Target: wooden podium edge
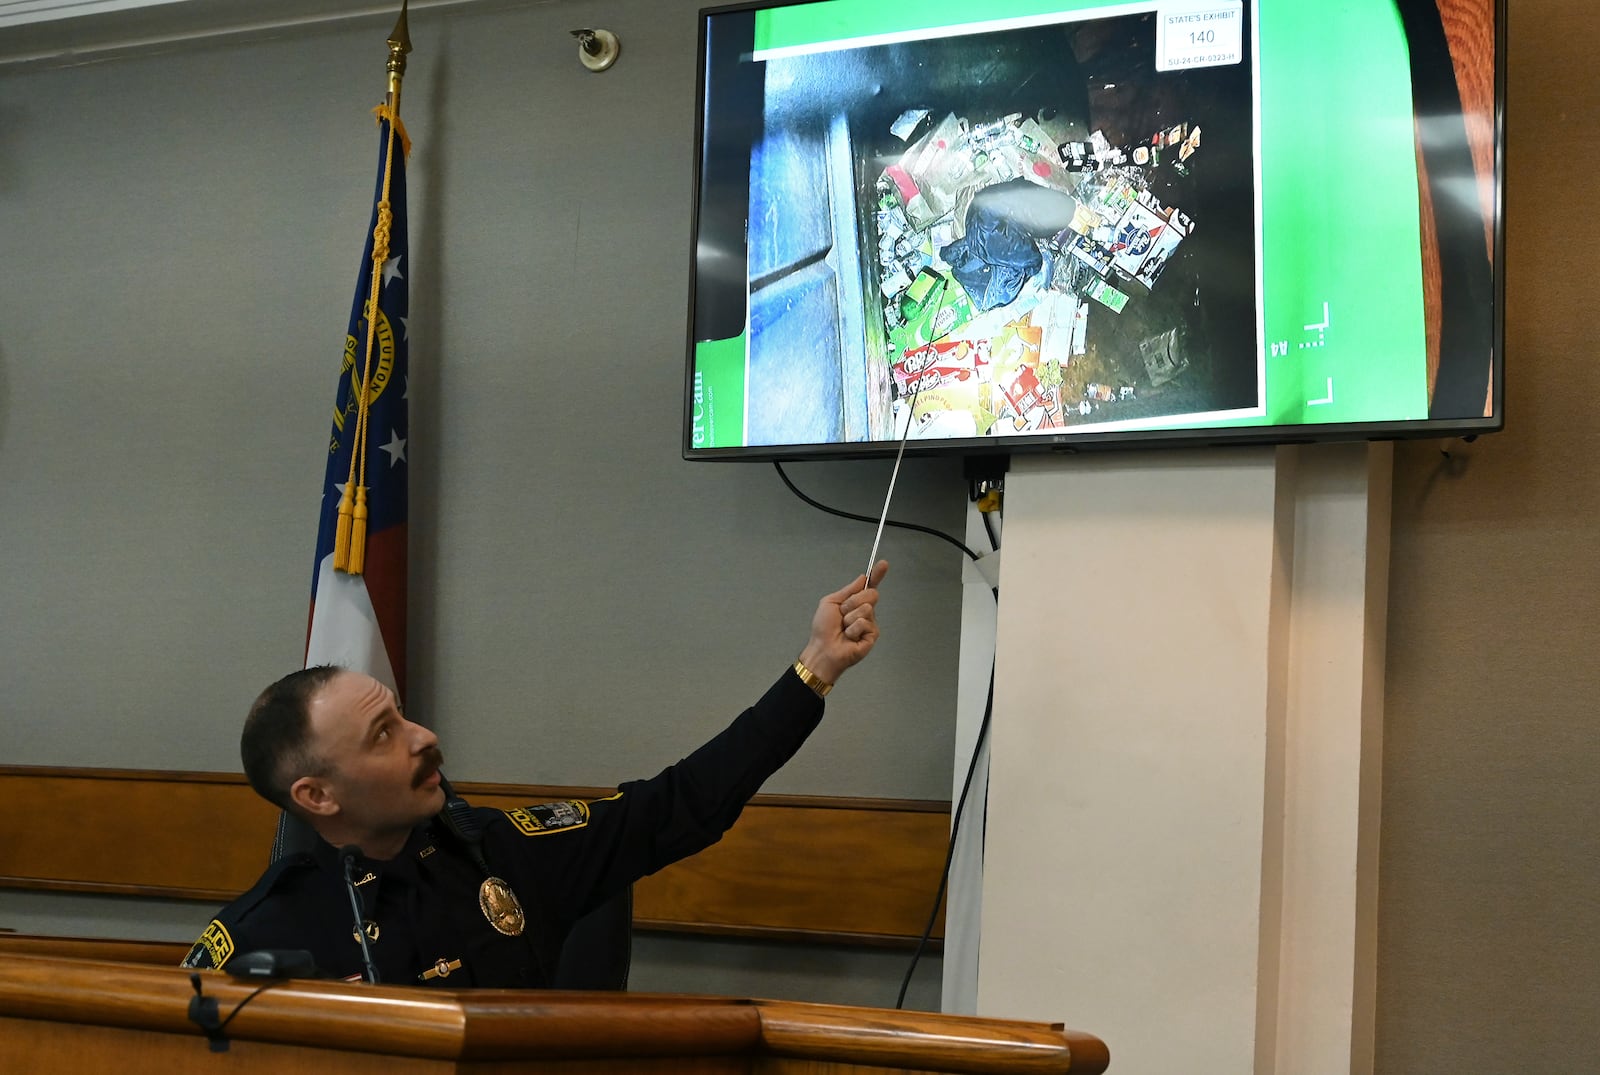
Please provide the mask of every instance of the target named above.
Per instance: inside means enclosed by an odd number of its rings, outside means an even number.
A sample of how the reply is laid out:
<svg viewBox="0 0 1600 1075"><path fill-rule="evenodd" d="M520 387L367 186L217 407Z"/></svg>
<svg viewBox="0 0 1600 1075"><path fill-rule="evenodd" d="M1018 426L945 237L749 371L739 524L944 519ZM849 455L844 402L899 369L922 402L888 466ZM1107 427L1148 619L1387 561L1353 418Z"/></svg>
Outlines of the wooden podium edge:
<svg viewBox="0 0 1600 1075"><path fill-rule="evenodd" d="M229 1039L415 1059L491 1061L601 1060L634 1057L776 1056L832 1065L985 1074L1103 1072L1110 1058L1098 1038L1053 1024L727 997L495 990L444 990L322 981L285 980L259 984L222 974L119 962L12 953L0 963L0 1024L66 1024L155 1033L180 1050L192 1042L197 1065L208 1060L202 1030L188 1015L196 990L215 1001L220 1019L237 1013L226 1028ZM7 1055L6 1035L0 1033L0 1061Z"/></svg>

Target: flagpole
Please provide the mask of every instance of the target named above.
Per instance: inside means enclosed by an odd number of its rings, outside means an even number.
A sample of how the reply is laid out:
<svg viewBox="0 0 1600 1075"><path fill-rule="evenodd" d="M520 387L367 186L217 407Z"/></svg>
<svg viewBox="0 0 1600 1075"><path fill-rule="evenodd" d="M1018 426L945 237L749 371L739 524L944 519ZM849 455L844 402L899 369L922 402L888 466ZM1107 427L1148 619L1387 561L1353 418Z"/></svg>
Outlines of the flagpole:
<svg viewBox="0 0 1600 1075"><path fill-rule="evenodd" d="M407 63L407 55L412 49L407 23L407 0L402 0L402 8L398 19L387 41L389 53L386 65L388 80L386 103L397 117L400 109L401 87Z"/></svg>
<svg viewBox="0 0 1600 1075"><path fill-rule="evenodd" d="M411 50L406 16L407 0L403 0L400 15L388 40L388 90L384 104L373 110L386 125L386 148L382 163L371 245L370 285L364 311L366 345L355 397L356 424L352 445L349 474L338 505L332 564L335 570L357 576L365 571L367 527L370 516L367 480L368 419L373 396L374 354L381 313L379 298L386 280L385 271L389 258L393 211L389 199L396 140L402 144L402 160L411 147L399 119L399 102L407 55Z"/></svg>

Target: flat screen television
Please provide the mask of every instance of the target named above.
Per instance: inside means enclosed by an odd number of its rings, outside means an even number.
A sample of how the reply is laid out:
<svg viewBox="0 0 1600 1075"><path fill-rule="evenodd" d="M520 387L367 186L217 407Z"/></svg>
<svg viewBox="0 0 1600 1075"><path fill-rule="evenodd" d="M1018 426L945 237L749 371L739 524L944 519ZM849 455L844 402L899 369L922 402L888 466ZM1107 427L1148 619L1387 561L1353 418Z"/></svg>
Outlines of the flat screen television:
<svg viewBox="0 0 1600 1075"><path fill-rule="evenodd" d="M1280 442L1472 435L1502 427L1503 0L824 0L711 7L701 11L696 183L683 450L687 459L790 459L891 454L908 434L908 453L1058 451L1150 444Z"/></svg>

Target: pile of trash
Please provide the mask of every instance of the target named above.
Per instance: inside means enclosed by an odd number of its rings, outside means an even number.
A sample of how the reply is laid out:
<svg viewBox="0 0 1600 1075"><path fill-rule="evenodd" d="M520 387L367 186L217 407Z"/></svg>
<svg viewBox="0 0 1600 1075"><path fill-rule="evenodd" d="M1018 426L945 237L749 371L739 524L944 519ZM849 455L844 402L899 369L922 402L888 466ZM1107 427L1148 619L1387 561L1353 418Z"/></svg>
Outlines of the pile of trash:
<svg viewBox="0 0 1600 1075"><path fill-rule="evenodd" d="M890 127L908 148L879 175L876 185L877 264L884 325L889 338L892 394L897 428L916 421L928 436L974 436L1052 428L1136 396L1135 386L1091 384L1080 401L1062 401L1063 370L1086 352L1090 305L1116 316L1154 286L1196 224L1183 210L1163 204L1150 190L1158 168L1188 175L1201 142L1201 128L1183 121L1133 146L1114 146L1097 130L1085 141L1054 142L1038 121L1015 113L976 124L950 113L935 123L928 110L910 110ZM1182 373L1181 346L1162 338L1161 381Z"/></svg>

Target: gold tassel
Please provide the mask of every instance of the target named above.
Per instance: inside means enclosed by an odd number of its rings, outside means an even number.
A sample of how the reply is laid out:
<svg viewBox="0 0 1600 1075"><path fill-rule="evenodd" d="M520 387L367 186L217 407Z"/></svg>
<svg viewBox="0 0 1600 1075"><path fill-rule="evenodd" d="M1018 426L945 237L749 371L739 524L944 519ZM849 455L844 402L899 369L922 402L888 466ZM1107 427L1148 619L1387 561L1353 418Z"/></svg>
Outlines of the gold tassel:
<svg viewBox="0 0 1600 1075"><path fill-rule="evenodd" d="M365 551L367 531L368 511L366 500L367 488L362 486L358 488L352 519L348 566L345 571L350 574L361 574L364 569Z"/></svg>
<svg viewBox="0 0 1600 1075"><path fill-rule="evenodd" d="M353 490L354 482L348 482L342 494L338 509L334 555L334 568L341 571L346 570L349 561L352 532Z"/></svg>

